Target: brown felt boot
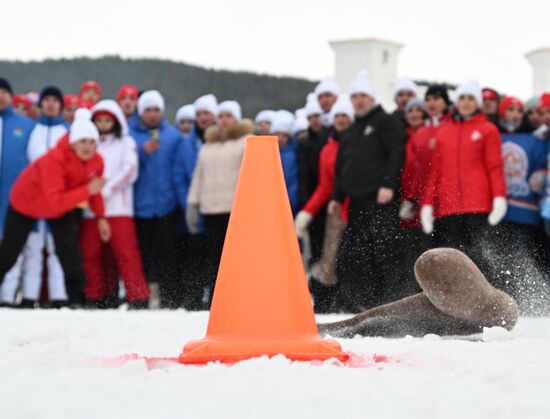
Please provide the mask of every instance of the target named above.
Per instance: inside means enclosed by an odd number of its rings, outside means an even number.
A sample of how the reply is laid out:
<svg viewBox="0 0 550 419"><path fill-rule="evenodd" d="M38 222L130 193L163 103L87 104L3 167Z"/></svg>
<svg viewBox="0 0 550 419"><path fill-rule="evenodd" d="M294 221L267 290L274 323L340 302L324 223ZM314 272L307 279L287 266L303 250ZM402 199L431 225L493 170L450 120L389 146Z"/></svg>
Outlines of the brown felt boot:
<svg viewBox="0 0 550 419"><path fill-rule="evenodd" d="M507 294L493 287L471 259L463 253L455 249L449 248L436 248L423 253L417 260L414 268L417 281L425 294L433 305L441 311L449 315L469 321L475 322L487 327L498 326L511 330L517 322L518 314L518 307L515 301Z"/></svg>
<svg viewBox="0 0 550 419"><path fill-rule="evenodd" d="M406 335L421 336L430 333L442 335L466 335L482 332L483 327L501 326L511 330L517 321L518 313L517 305L511 297L491 286L473 262L464 254L454 249L433 249L420 256L415 265L415 274L423 292L406 298L365 311L351 318L342 321L318 325L319 332L337 337L352 337L356 335L397 337Z"/></svg>
<svg viewBox="0 0 550 419"><path fill-rule="evenodd" d="M342 219L339 213L327 215L325 229L325 234L323 243L322 252L320 260L311 266L311 273L319 282L325 286L330 286L335 285L337 281L336 272L336 263L337 253L340 246L342 236L347 225Z"/></svg>

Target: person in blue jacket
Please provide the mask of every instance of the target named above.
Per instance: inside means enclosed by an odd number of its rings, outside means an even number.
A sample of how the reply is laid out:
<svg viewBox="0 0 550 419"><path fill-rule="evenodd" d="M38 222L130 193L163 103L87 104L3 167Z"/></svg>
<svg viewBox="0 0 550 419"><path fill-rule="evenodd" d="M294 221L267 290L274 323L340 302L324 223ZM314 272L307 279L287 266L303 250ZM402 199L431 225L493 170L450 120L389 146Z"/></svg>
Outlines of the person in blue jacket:
<svg viewBox="0 0 550 419"><path fill-rule="evenodd" d="M218 112L218 103L216 97L211 93L198 98L193 104L195 112L195 122L192 130L179 146L175 165L176 189L180 209L184 215L187 205L187 196L200 150L204 142L204 133L210 127L216 124L216 116ZM190 234L183 221L184 230L179 239L181 264L183 277L185 284L184 307L189 310L201 310L206 308L210 300L209 287L205 280L206 276L205 267L209 265L208 258L207 244L204 232L204 226L201 219L198 234Z"/></svg>
<svg viewBox="0 0 550 419"><path fill-rule="evenodd" d="M298 143L296 139L292 137L292 132L294 120L293 114L284 110L279 110L276 114L273 120L271 128L271 133L277 136L278 140L280 153L286 185L293 216L299 211L298 181L297 152Z"/></svg>
<svg viewBox="0 0 550 419"><path fill-rule="evenodd" d="M164 98L157 90L143 92L138 101L139 122L130 127L130 133L136 142L139 156L139 176L134 187L135 223L146 276L150 284L151 298L155 303L160 296L160 305L167 308L173 308L181 287L176 266L176 221L178 201L176 192L174 170L178 147L183 140L179 131L164 119L165 105Z"/></svg>
<svg viewBox="0 0 550 419"><path fill-rule="evenodd" d="M215 125L217 121L216 117L218 110L218 103L216 97L211 94L199 97L193 104L195 115L195 123L193 129L183 141L178 150L178 155L176 171L178 179L177 188L178 201L182 210L185 210L187 203L187 196L198 157L199 152L204 142L204 132L211 126Z"/></svg>
<svg viewBox="0 0 550 419"><path fill-rule="evenodd" d="M24 116L15 113L11 105L12 101L13 91L10 83L6 80L0 77L0 240L3 235L5 219L9 203L9 196L12 186L19 175L28 164L27 149L30 135L34 128L35 122ZM8 296L2 295L2 302L11 302L14 296ZM12 274L11 270L8 275ZM15 269L18 270L16 265Z"/></svg>
<svg viewBox="0 0 550 419"><path fill-rule="evenodd" d="M523 312L533 314L534 302L531 298L531 288L537 286L534 282L545 281L542 274L542 251L537 235L541 225L539 201L544 188L546 169L546 151L544 143L531 133L520 132L524 111L523 101L510 96L502 100L499 107L499 127L501 132L504 173L506 182L508 207L506 215L501 224L496 227L494 255L490 255L497 264L496 274L497 285L517 299Z"/></svg>

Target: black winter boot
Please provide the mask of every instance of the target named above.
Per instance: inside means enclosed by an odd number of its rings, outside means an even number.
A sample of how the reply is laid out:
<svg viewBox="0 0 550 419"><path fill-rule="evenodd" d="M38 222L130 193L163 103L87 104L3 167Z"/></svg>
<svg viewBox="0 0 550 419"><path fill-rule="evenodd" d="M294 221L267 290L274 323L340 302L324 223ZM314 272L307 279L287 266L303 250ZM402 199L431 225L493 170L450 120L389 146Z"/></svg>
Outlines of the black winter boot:
<svg viewBox="0 0 550 419"><path fill-rule="evenodd" d="M19 305L18 304L17 308L24 309L35 309L37 306L37 302L33 300L27 299L23 299Z"/></svg>

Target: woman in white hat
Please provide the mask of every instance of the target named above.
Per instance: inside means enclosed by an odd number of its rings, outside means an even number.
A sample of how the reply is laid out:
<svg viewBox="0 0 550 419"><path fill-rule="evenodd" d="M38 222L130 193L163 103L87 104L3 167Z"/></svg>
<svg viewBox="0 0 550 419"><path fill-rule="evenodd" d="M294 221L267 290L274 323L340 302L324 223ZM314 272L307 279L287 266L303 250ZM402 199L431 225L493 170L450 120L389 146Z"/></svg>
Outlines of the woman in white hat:
<svg viewBox="0 0 550 419"><path fill-rule="evenodd" d="M490 268L483 254L488 245L486 241L489 237L490 227L499 224L507 212L506 190L501 153L501 138L497 128L481 111L482 105L482 92L477 81L469 81L460 85L456 92L456 106L457 112L450 121L440 128L435 135L436 145L432 159L432 168L422 201L420 216L423 229L427 234L431 234L435 227L435 237L437 245L441 247L453 247L463 251L475 261L483 271Z"/></svg>
<svg viewBox="0 0 550 419"><path fill-rule="evenodd" d="M64 272L69 303L73 305L83 304L83 289L85 281L74 223L73 211L83 202L89 202L90 207L97 217L97 226L102 241L108 241L111 235L109 223L104 217L105 212L103 199L100 192L107 180L103 179L103 160L95 151L100 134L90 119L90 113L86 110L78 110L69 132L58 142L57 146L26 168L21 174L12 188L4 236L0 246L0 282L15 263L25 243L30 232L38 219L46 219L52 232L58 257Z"/></svg>
<svg viewBox="0 0 550 419"><path fill-rule="evenodd" d="M200 151L187 198L186 220L189 231L195 235L199 230L199 214L203 215L206 238L209 254L209 267L206 279L209 287L213 291L224 240L231 210L247 136L251 134L254 126L251 120L243 119L240 105L234 101L226 101L219 104L217 111L217 124L207 129L204 136L205 142ZM212 297L212 292L210 292L210 302Z"/></svg>

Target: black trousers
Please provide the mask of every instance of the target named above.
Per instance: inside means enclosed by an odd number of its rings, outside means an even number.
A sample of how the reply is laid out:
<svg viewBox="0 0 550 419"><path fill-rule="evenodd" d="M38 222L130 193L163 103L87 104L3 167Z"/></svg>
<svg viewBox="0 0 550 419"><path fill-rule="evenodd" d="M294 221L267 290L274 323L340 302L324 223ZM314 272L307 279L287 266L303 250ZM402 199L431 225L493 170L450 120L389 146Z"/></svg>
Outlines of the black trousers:
<svg viewBox="0 0 550 419"><path fill-rule="evenodd" d="M326 223L326 211L322 210L314 217L308 229L310 240L311 252L311 256L308 262L310 266L321 258L323 244L324 240Z"/></svg>
<svg viewBox="0 0 550 419"><path fill-rule="evenodd" d="M545 256L543 247L538 238L538 227L513 223L502 223L495 228L495 237L491 259L494 265L494 285L506 292L515 298L519 305L522 313L528 315L541 315L548 312L550 304L550 283L544 265Z"/></svg>
<svg viewBox="0 0 550 419"><path fill-rule="evenodd" d="M163 217L147 218L135 218L136 229L145 273L147 279L149 283L159 283L161 303L163 307L170 308L174 306L178 293L182 292L183 288L182 280L177 268L176 219L177 215L175 211Z"/></svg>
<svg viewBox="0 0 550 419"><path fill-rule="evenodd" d="M207 285L206 277L208 273L207 269L208 259L207 250L208 248L205 234L183 234L178 239L179 264L180 271L184 285L182 291L178 296L180 305L184 307L188 310L201 310L205 308L202 300L204 295L204 289Z"/></svg>
<svg viewBox="0 0 550 419"><path fill-rule="evenodd" d="M82 304L84 292L85 277L82 267L82 260L78 244L75 213L69 213L59 218L47 220L53 236L57 255L64 272L67 293L71 304ZM24 247L28 236L37 220L26 216L16 211L10 206L6 218L4 236L0 246L0 283L6 274L13 266Z"/></svg>
<svg viewBox="0 0 550 419"><path fill-rule="evenodd" d="M210 305L212 298L219 266L221 259L224 242L229 220L230 213L226 213L222 214L203 215L205 230L205 236L208 255L206 270L206 287L210 288L210 300L208 306Z"/></svg>
<svg viewBox="0 0 550 419"><path fill-rule="evenodd" d="M493 248L495 228L490 226L487 219L489 214L483 213L481 214L461 214L446 216L435 221L434 228L434 244L438 247L449 247L457 249L463 252L471 258L485 275L490 282L494 284L495 272L494 266L491 261L491 251Z"/></svg>
<svg viewBox="0 0 550 419"><path fill-rule="evenodd" d="M349 222L342 239L342 244L337 255L337 274L339 287L338 294L338 304L344 311L355 311L376 306L385 302L385 295L389 294L386 288L391 284L395 283L396 267L399 262L399 237L398 202L392 202L386 205L379 205L375 202L376 197L367 199L351 200L349 210Z"/></svg>

